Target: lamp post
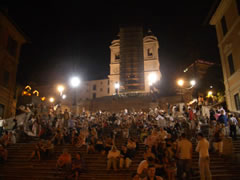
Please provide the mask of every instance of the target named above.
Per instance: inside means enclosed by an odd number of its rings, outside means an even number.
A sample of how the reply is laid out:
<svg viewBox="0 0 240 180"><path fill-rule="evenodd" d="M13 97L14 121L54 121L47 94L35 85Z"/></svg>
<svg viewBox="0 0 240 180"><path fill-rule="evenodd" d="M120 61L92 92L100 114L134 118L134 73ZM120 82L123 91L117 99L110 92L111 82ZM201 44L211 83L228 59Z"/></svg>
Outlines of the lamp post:
<svg viewBox="0 0 240 180"><path fill-rule="evenodd" d="M73 89L74 89L73 102L73 106L75 106L76 114L77 112L77 86L78 88L81 82L79 77L75 76L73 77L71 77L70 80L70 84Z"/></svg>
<svg viewBox="0 0 240 180"><path fill-rule="evenodd" d="M183 97L183 90L184 80L183 79L179 79L177 82L178 86L180 87L181 101L182 102L184 102Z"/></svg>
<svg viewBox="0 0 240 180"><path fill-rule="evenodd" d="M116 83L114 84L115 90L116 95L120 94L119 93L120 84L118 83Z"/></svg>
<svg viewBox="0 0 240 180"><path fill-rule="evenodd" d="M63 85L59 85L58 84L57 89L59 93L61 97L64 90L65 89Z"/></svg>
<svg viewBox="0 0 240 180"><path fill-rule="evenodd" d="M196 85L196 81L195 80L191 80L190 82L191 86L191 88Z"/></svg>
<svg viewBox="0 0 240 180"><path fill-rule="evenodd" d="M151 72L148 76L148 80L150 89L150 93L151 93L153 86L153 84L157 82L157 74L155 72Z"/></svg>
<svg viewBox="0 0 240 180"><path fill-rule="evenodd" d="M66 99L66 95L64 93L62 96L62 99Z"/></svg>
<svg viewBox="0 0 240 180"><path fill-rule="evenodd" d="M52 103L56 100L52 97L49 98L50 103Z"/></svg>
<svg viewBox="0 0 240 180"><path fill-rule="evenodd" d="M194 79L190 80L187 84L191 86L187 87L185 86L186 82L182 79L178 79L177 81L177 85L180 87L181 101L183 102L184 101L183 96L183 92L184 94L183 90L186 89L184 90L189 90L193 88L196 84L196 81Z"/></svg>

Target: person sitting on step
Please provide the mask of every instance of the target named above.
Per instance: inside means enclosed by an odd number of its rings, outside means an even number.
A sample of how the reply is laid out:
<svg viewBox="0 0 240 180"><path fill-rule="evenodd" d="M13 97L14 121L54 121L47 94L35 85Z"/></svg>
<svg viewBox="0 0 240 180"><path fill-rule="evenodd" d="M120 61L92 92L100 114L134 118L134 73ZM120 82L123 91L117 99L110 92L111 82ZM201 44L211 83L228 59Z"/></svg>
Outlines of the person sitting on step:
<svg viewBox="0 0 240 180"><path fill-rule="evenodd" d="M156 171L156 169L154 165L149 165L147 171L147 176L142 180L163 180L163 178L159 176L157 176L155 175Z"/></svg>
<svg viewBox="0 0 240 180"><path fill-rule="evenodd" d="M96 142L95 147L96 151L100 152L102 154L106 153L104 151L104 147L102 138L98 138Z"/></svg>
<svg viewBox="0 0 240 180"><path fill-rule="evenodd" d="M117 163L120 157L120 152L121 151L117 150L116 146L112 146L112 149L108 152L107 159L108 159L107 162L107 170L111 170L109 169L113 166L114 171L117 171Z"/></svg>
<svg viewBox="0 0 240 180"><path fill-rule="evenodd" d="M41 160L41 155L43 152L43 143L44 142L40 141L35 145L34 150L31 155L30 160L31 160L36 156L38 156L38 159Z"/></svg>
<svg viewBox="0 0 240 180"><path fill-rule="evenodd" d="M131 154L132 157L134 157L136 153L136 143L133 138L129 138L127 144L127 149L128 149L130 154Z"/></svg>
<svg viewBox="0 0 240 180"><path fill-rule="evenodd" d="M140 177L144 177L148 174L147 173L148 166L154 164L154 159L152 157L148 157L148 159L146 160L142 160L138 166L137 170L137 174L138 173Z"/></svg>
<svg viewBox="0 0 240 180"><path fill-rule="evenodd" d="M152 153L152 149L151 148L147 146L144 153L144 159L147 160L148 158L149 157L153 157L151 158L155 159L155 155Z"/></svg>
<svg viewBox="0 0 240 180"><path fill-rule="evenodd" d="M121 168L126 167L128 169L130 167L132 160L132 156L130 152L127 148L126 146L122 146L122 148L120 152L120 169L123 169Z"/></svg>
<svg viewBox="0 0 240 180"><path fill-rule="evenodd" d="M50 141L52 140L48 140L44 147L44 151L47 158L48 156L48 158L52 156L54 152L54 144Z"/></svg>
<svg viewBox="0 0 240 180"><path fill-rule="evenodd" d="M58 157L56 165L57 170L62 169L64 169L68 171L71 169L72 159L71 155L68 151L68 149L64 148L63 151L63 153Z"/></svg>
<svg viewBox="0 0 240 180"><path fill-rule="evenodd" d="M84 163L82 157L83 156L79 153L76 154L76 158L77 159L73 160L72 167L72 176L75 176L75 180L77 180L79 176L79 174L83 172L84 170Z"/></svg>

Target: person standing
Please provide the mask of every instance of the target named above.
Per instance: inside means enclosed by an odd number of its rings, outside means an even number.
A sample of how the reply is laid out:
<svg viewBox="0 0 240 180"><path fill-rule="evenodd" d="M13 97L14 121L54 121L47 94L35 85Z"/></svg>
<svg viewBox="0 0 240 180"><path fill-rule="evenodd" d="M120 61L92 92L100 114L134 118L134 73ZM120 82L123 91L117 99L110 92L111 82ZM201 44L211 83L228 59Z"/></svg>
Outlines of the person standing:
<svg viewBox="0 0 240 180"><path fill-rule="evenodd" d="M212 180L212 178L209 165L210 161L209 154L209 143L206 138L204 138L202 133L198 133L197 137L198 139L198 145L197 143L196 151L199 152L199 164L200 174L201 180Z"/></svg>
<svg viewBox="0 0 240 180"><path fill-rule="evenodd" d="M185 133L184 132L181 136L181 140L178 142L177 147L177 154L179 159L178 162L178 177L180 180L183 179L183 174L185 171L186 175L186 179L190 179L190 173L192 161L192 144L186 137Z"/></svg>
<svg viewBox="0 0 240 180"><path fill-rule="evenodd" d="M64 127L68 128L68 122L70 118L69 111L68 113L67 109L65 109L64 113L63 117L64 115L64 123L63 121Z"/></svg>
<svg viewBox="0 0 240 180"><path fill-rule="evenodd" d="M107 170L111 170L109 169L113 166L114 171L117 171L117 161L119 160L120 156L120 152L121 151L117 150L116 146L112 146L112 149L108 152L107 159L108 159L107 162Z"/></svg>
<svg viewBox="0 0 240 180"><path fill-rule="evenodd" d="M237 119L232 115L234 114L230 114L229 122L230 130L230 136L234 139L236 140L237 137L236 132L236 127L238 123Z"/></svg>

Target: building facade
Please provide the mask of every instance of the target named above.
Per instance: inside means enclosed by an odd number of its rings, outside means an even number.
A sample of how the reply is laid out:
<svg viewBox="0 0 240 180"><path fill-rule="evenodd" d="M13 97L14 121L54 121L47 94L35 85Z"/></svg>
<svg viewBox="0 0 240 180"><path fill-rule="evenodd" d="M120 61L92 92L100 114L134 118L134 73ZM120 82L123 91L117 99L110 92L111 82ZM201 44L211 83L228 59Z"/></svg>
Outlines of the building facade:
<svg viewBox="0 0 240 180"><path fill-rule="evenodd" d="M219 51L220 51L221 61L224 78L225 92L226 96L226 100L229 110L232 111L240 112L240 53L240 0L221 0L212 17L211 16L210 24L215 26L217 35Z"/></svg>
<svg viewBox="0 0 240 180"><path fill-rule="evenodd" d="M131 52L124 52L127 51L126 44L122 49L121 45L122 38L125 44L126 39L121 37L113 40L110 46L111 55L110 58L110 69L109 82L110 80L109 87L110 92L109 95L113 95L117 93L118 90L115 85L119 84L120 88L119 93L132 93L130 92L139 93L149 93L152 85L156 82L161 80L161 76L159 58L158 52L159 46L157 37L153 35L150 29L145 36L141 36L140 32L138 37L142 37L142 46L139 45L139 38L135 38L137 42L133 45L138 46L129 50ZM125 36L123 31L120 35ZM143 62L140 61L143 55ZM135 57L134 50L137 51ZM121 91L122 88L126 91ZM127 32L128 35L132 33ZM143 52L139 52L140 49ZM124 51L122 56L122 51ZM122 63L122 58L124 59ZM124 56L128 56L127 58ZM124 66L129 65L126 67Z"/></svg>
<svg viewBox="0 0 240 180"><path fill-rule="evenodd" d="M79 100L85 100L98 98L111 95L110 94L109 85L109 80L107 79L102 79L98 80L86 81L82 83L80 89L79 87L79 91L78 96Z"/></svg>
<svg viewBox="0 0 240 180"><path fill-rule="evenodd" d="M107 79L92 80L88 81L84 81L76 88L72 88L67 84L62 84L65 88L63 94L65 94L67 98L65 99L61 99L57 90L57 84L38 86L30 85L35 90L39 91L39 97L46 97L47 102L50 97L54 97L56 101L60 101L64 104L70 106L76 102L78 105L85 101L103 97L116 95L118 93L122 94L127 93L149 93L152 85L160 80L161 78L160 66L158 52L159 44L156 36L154 36L150 30L143 36L141 27L133 28L123 30L119 35L126 36L122 40L119 36L118 39L113 40L110 46L111 55L110 56L110 74ZM136 34L133 38L138 42L131 44L131 36L134 36ZM119 84L119 92L116 92L116 84ZM123 42L123 47L121 47L120 43L121 39ZM126 58L124 62L121 61L122 58ZM123 51L123 54L119 53Z"/></svg>
<svg viewBox="0 0 240 180"><path fill-rule="evenodd" d="M5 118L7 118L15 115L16 109L16 99L15 95L16 91L16 79L17 69L19 61L20 50L22 45L26 43L26 39L23 34L12 20L8 16L6 11L0 10L0 117Z"/></svg>

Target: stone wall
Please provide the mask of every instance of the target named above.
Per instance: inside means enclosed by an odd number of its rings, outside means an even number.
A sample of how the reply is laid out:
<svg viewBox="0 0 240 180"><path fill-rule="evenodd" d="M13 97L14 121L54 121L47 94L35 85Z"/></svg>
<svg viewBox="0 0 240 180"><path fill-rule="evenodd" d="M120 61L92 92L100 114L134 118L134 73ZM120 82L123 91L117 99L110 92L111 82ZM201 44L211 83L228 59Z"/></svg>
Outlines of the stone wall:
<svg viewBox="0 0 240 180"><path fill-rule="evenodd" d="M167 106L166 104L168 103L173 104L179 103L181 101L181 97L180 96L160 97L157 98L153 96L131 97L124 97L113 96L109 97L99 98L98 99L86 101L82 102L79 106L80 113L84 108L87 111L92 111L94 112L99 110L106 111L114 112L118 112L125 109L126 108L130 110L141 111L139 110L146 111L150 108L160 107L162 109L166 110Z"/></svg>

